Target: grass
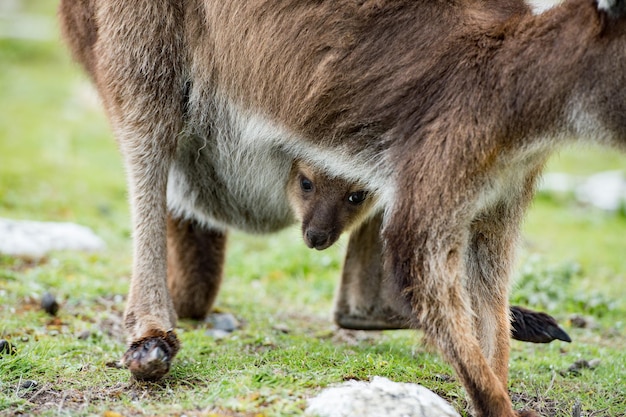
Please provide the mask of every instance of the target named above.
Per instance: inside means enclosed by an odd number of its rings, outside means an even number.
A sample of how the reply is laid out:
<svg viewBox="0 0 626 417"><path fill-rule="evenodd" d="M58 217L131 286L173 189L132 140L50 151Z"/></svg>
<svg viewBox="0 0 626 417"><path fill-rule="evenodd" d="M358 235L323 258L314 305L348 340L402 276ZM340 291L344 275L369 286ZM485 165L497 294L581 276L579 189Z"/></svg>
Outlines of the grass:
<svg viewBox="0 0 626 417"><path fill-rule="evenodd" d="M418 382L438 392L464 412L466 405L463 392L448 365L436 354L421 347L419 331L358 332L338 331L329 319L346 240L322 253L307 250L295 229L263 238L234 234L230 240L225 282L216 307L234 314L243 325L230 336L219 340L206 335L207 323L182 321L178 331L184 345L168 378L157 384L130 382L127 372L114 366L125 350L121 319L130 272L130 226L122 164L101 109L94 101L90 86L53 34L49 40L0 39L0 217L77 222L93 228L109 244L106 251L95 254L57 252L38 262L0 257L0 337L12 341L18 354L0 356L0 415L75 415L302 416L305 401L322 387L349 379L366 379L377 374L397 381ZM624 318L626 314L626 217L582 207L567 198L542 195L537 198L525 224L517 284L513 288L512 301L557 315L574 340L572 344L531 345L513 342L510 373L512 398L518 408L531 405L547 416L570 416L573 405L580 400L584 416L626 416L626 332ZM551 161L549 170L582 174L626 167L626 156L600 149L566 150ZM52 318L39 308L40 297L48 290L62 303L58 316ZM23 11L52 19L54 3L26 1ZM567 370L575 361L601 359L594 369ZM573 315L585 316L590 327L576 328L569 319Z"/></svg>

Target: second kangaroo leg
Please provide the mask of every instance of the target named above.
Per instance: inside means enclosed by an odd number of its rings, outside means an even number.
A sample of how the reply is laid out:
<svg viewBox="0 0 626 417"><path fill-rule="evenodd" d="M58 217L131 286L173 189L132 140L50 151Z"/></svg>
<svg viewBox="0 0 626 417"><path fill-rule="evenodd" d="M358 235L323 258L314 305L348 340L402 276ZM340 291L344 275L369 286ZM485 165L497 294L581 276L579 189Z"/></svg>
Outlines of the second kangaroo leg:
<svg viewBox="0 0 626 417"><path fill-rule="evenodd" d="M179 318L203 319L209 311L215 300L221 284L225 254L225 249L227 238L226 232L208 229L193 221L172 218L171 213L168 217L167 230L168 266L168 284L175 308Z"/></svg>
<svg viewBox="0 0 626 417"><path fill-rule="evenodd" d="M507 387L510 334L510 319L508 303L508 276L515 250L512 246L516 236L515 232L507 229L511 218L502 213L502 218L497 216L498 209L494 213L473 223L467 255L468 293L471 298L473 311L480 312L474 316L476 333L483 351L492 368L502 383L503 388Z"/></svg>
<svg viewBox="0 0 626 417"><path fill-rule="evenodd" d="M531 199L536 173L531 173L526 180L523 192L506 198L478 215L471 224L468 249L466 255L466 263L468 292L471 297L472 308L475 312L475 328L483 351L492 368L506 389L507 385L509 352L510 348L511 320L508 303L509 287L509 278L514 261L520 225L524 210Z"/></svg>
<svg viewBox="0 0 626 417"><path fill-rule="evenodd" d="M378 214L365 222L351 234L343 267L341 283L337 293L334 317L336 323L342 328L365 330L375 330L409 328L410 318L410 309L403 303L392 282L388 279L383 267L382 257L383 249L381 235L382 215Z"/></svg>

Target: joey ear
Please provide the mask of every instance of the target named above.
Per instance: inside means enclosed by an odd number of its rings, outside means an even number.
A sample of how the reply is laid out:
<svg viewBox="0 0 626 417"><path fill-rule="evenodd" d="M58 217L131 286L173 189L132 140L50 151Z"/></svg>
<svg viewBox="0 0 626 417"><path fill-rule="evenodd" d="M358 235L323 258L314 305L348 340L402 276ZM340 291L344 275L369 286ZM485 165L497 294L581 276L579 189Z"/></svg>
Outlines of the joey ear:
<svg viewBox="0 0 626 417"><path fill-rule="evenodd" d="M597 5L599 10L606 12L611 18L618 18L626 16L626 0L597 0Z"/></svg>

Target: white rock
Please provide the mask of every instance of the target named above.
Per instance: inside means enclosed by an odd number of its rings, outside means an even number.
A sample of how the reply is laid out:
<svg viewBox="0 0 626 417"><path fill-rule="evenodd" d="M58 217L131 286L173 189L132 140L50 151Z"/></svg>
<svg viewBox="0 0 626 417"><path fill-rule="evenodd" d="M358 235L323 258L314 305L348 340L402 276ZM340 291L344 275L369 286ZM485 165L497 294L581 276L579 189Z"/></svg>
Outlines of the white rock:
<svg viewBox="0 0 626 417"><path fill-rule="evenodd" d="M97 251L104 249L105 245L102 239L87 227L67 222L48 222L13 220L0 218L0 253L12 256L39 259L51 251L62 250Z"/></svg>
<svg viewBox="0 0 626 417"><path fill-rule="evenodd" d="M349 381L338 386L325 389L317 396L308 400L307 415L321 417L457 417L461 417L449 403L430 390L417 384L409 383L397 383L382 377L374 377L371 382Z"/></svg>
<svg viewBox="0 0 626 417"><path fill-rule="evenodd" d="M612 211L618 210L620 206L626 204L626 176L620 171L608 171L595 174L587 178L581 185L576 188L576 195L579 201L591 204L602 209Z"/></svg>
<svg viewBox="0 0 626 417"><path fill-rule="evenodd" d="M570 175L563 173L545 173L541 178L538 185L538 188L540 191L553 193L563 193L572 192L574 188L575 188L579 181Z"/></svg>
<svg viewBox="0 0 626 417"><path fill-rule="evenodd" d="M578 202L605 210L610 211L617 211L622 207L626 206L626 173L618 170L601 172L587 177L578 177L560 173L549 173L544 175L539 184L538 189L543 192L559 194L572 193Z"/></svg>

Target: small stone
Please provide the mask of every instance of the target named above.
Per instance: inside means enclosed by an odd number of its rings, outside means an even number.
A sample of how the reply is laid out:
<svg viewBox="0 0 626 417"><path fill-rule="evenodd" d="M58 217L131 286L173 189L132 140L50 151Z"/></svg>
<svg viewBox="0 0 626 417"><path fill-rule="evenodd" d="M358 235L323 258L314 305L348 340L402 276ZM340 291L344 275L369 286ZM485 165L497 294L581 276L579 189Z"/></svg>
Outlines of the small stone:
<svg viewBox="0 0 626 417"><path fill-rule="evenodd" d="M291 330L287 325L283 324L277 324L272 327L272 329L277 331L281 333L287 334L291 332Z"/></svg>
<svg viewBox="0 0 626 417"><path fill-rule="evenodd" d="M570 322L572 326L572 327L579 328L583 328L587 327L587 321L583 316L577 315L572 315L570 318Z"/></svg>
<svg viewBox="0 0 626 417"><path fill-rule="evenodd" d="M571 365L570 365L566 371L559 372L564 376L569 373L576 375L580 374L580 370L585 369L593 369L599 366L601 362L600 359L596 359L588 360L584 359L580 359L576 361Z"/></svg>
<svg viewBox="0 0 626 417"><path fill-rule="evenodd" d="M569 366L568 370L571 371L576 371L588 367L587 361L583 359L580 359L576 361L571 365Z"/></svg>
<svg viewBox="0 0 626 417"><path fill-rule="evenodd" d="M31 380L25 380L23 381L22 381L19 387L21 389L28 389L36 387L39 384L35 381Z"/></svg>
<svg viewBox="0 0 626 417"><path fill-rule="evenodd" d="M216 313L208 316L205 321L210 325L212 330L221 330L229 333L239 328L240 324L236 318L232 314L226 313Z"/></svg>
<svg viewBox="0 0 626 417"><path fill-rule="evenodd" d="M20 337L20 341L24 343L28 342L29 340L29 336L25 335L24 335Z"/></svg>
<svg viewBox="0 0 626 417"><path fill-rule="evenodd" d="M41 307L49 314L53 316L55 316L57 313L59 309L59 305L55 298L51 293L47 292L42 296L41 303Z"/></svg>
<svg viewBox="0 0 626 417"><path fill-rule="evenodd" d="M594 330L596 330L600 328L599 324L595 321L593 317L575 314L570 316L569 320L572 327L579 328L584 328Z"/></svg>
<svg viewBox="0 0 626 417"><path fill-rule="evenodd" d="M110 361L105 363L105 366L109 368L119 369L123 369L124 367L124 366L121 361L117 360L119 361Z"/></svg>
<svg viewBox="0 0 626 417"><path fill-rule="evenodd" d="M206 335L215 339L221 339L225 338L229 336L231 332L226 331L221 329L208 329L205 333Z"/></svg>
<svg viewBox="0 0 626 417"><path fill-rule="evenodd" d="M13 355L17 353L17 350L15 346L8 341L4 339L0 339L0 355L7 354Z"/></svg>
<svg viewBox="0 0 626 417"><path fill-rule="evenodd" d="M601 362L601 360L596 358L588 361L588 367L591 369L593 369L599 366Z"/></svg>
<svg viewBox="0 0 626 417"><path fill-rule="evenodd" d="M82 331L77 337L80 340L85 340L89 338L91 334L91 332L87 330Z"/></svg>

